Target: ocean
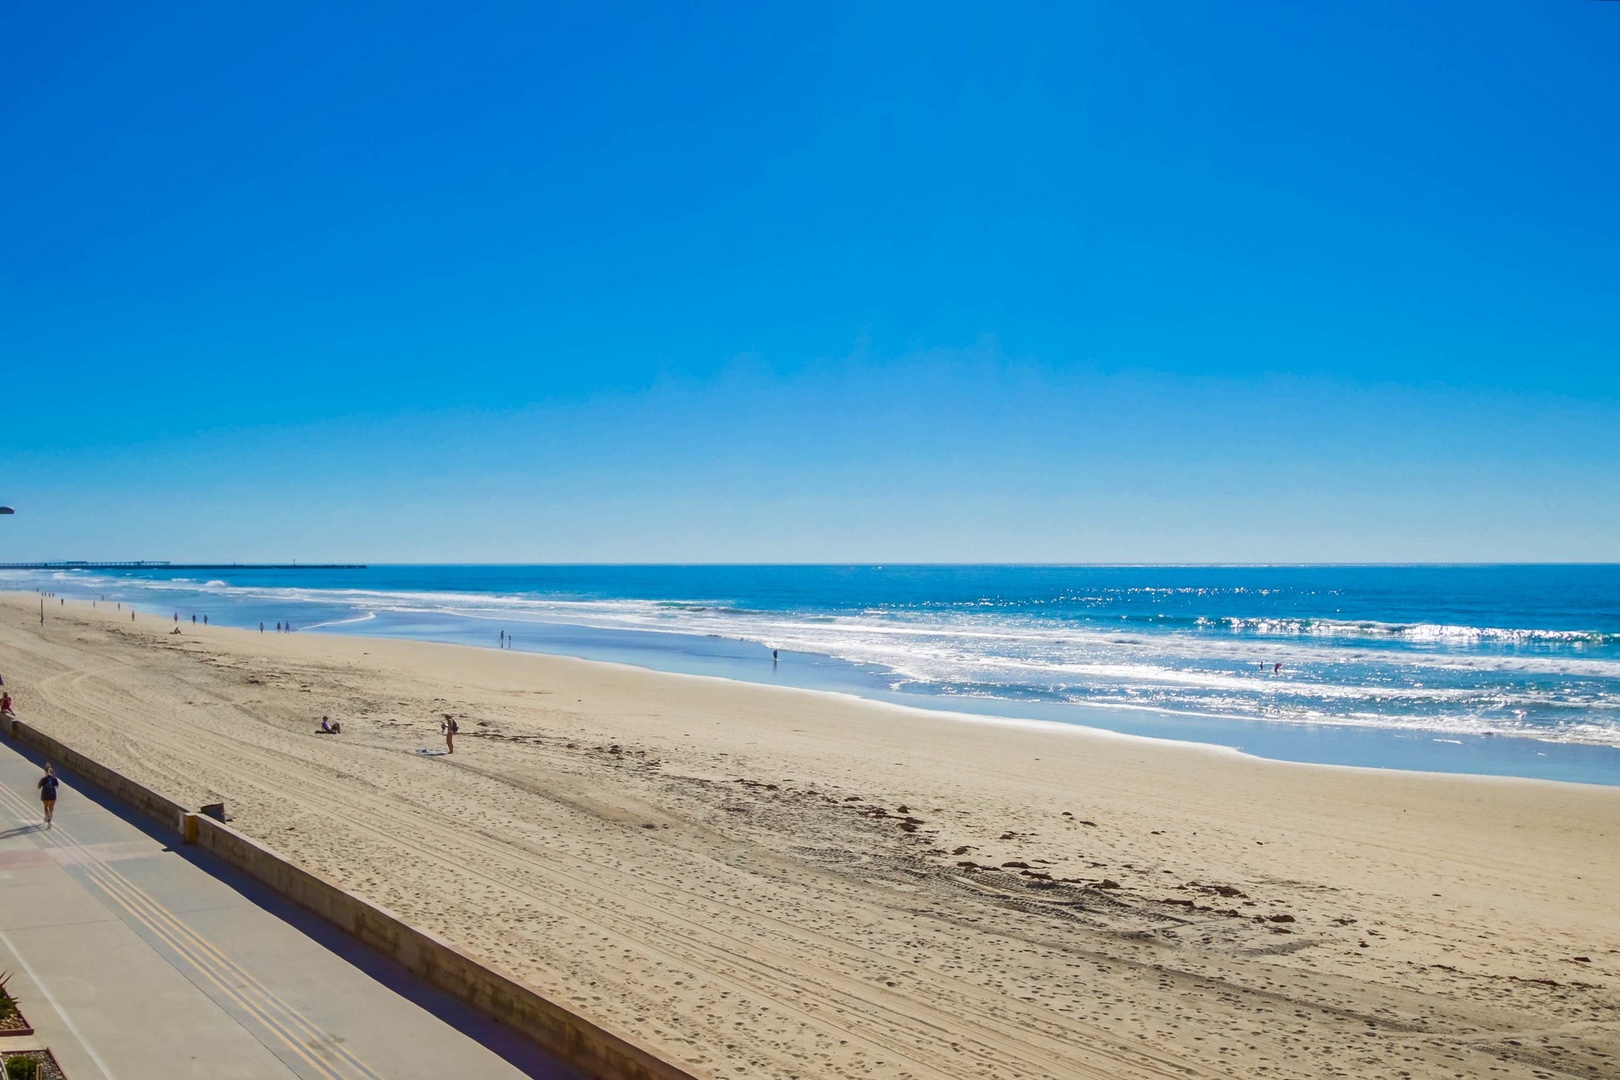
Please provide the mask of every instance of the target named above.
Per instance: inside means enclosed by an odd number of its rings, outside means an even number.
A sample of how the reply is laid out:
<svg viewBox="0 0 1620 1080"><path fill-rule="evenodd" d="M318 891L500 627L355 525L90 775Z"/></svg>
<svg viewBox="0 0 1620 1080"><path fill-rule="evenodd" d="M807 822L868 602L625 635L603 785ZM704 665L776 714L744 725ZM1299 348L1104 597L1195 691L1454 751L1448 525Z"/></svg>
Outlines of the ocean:
<svg viewBox="0 0 1620 1080"><path fill-rule="evenodd" d="M122 602L149 614L242 627L290 623L297 632L377 635L496 647L506 634L518 649L629 663L655 669L836 691L937 709L1080 724L1128 734L1209 743L1285 760L1620 784L1620 566L380 566L351 570L100 570L0 571L0 587Z"/></svg>

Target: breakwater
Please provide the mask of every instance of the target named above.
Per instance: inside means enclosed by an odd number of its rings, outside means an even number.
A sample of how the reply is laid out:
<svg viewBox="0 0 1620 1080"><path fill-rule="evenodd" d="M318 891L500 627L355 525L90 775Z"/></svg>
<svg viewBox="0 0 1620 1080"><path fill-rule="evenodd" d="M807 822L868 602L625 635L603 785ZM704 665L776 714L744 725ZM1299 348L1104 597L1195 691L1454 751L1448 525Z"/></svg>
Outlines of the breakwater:
<svg viewBox="0 0 1620 1080"><path fill-rule="evenodd" d="M53 561L49 562L28 562L0 563L1 570L106 570L111 569L181 571L251 571L284 570L290 571L357 570L367 569L367 564L313 563L257 564L235 563L173 563L165 561Z"/></svg>

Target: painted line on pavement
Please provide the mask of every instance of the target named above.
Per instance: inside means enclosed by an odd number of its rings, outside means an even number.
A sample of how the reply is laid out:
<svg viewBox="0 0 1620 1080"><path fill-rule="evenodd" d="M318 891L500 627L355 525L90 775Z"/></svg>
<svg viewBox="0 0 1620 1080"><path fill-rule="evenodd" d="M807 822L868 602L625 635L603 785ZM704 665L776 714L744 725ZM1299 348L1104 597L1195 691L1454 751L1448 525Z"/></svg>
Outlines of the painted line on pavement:
<svg viewBox="0 0 1620 1080"><path fill-rule="evenodd" d="M43 995L103 1074L106 1080L117 1080L115 1075L49 988L6 932L0 930L0 940L21 965L24 971Z"/></svg>
<svg viewBox="0 0 1620 1080"><path fill-rule="evenodd" d="M59 826L33 834L38 838L51 838L55 847L71 851L77 863L104 894L179 955L227 997L278 1038L293 1053L326 1080L346 1080L357 1075L365 1080L383 1080L380 1076L334 1039L334 1034L317 1027L157 901L75 837L71 831ZM0 785L0 800L20 816L27 816L32 808L10 789ZM310 1054L312 1043L338 1059L336 1063Z"/></svg>

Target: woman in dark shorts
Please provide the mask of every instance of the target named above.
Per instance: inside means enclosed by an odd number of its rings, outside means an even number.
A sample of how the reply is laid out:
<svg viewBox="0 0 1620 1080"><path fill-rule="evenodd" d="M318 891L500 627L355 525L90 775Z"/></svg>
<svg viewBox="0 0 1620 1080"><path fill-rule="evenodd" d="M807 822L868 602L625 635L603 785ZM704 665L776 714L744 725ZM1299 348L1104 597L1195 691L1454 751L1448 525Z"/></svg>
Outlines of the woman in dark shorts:
<svg viewBox="0 0 1620 1080"><path fill-rule="evenodd" d="M52 767L48 762L45 766L45 774L38 782L43 808L45 826L48 830L51 826L59 781L55 775Z"/></svg>

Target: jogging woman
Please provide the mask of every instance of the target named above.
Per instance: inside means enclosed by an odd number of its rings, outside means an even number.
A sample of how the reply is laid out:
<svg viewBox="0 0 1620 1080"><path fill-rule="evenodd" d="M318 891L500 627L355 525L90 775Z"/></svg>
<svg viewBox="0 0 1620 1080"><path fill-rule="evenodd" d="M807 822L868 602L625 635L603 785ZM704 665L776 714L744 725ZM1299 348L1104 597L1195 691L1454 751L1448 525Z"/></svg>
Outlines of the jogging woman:
<svg viewBox="0 0 1620 1080"><path fill-rule="evenodd" d="M51 828L59 781L55 775L52 767L48 762L45 766L45 775L37 782L43 807L44 821L47 829Z"/></svg>

